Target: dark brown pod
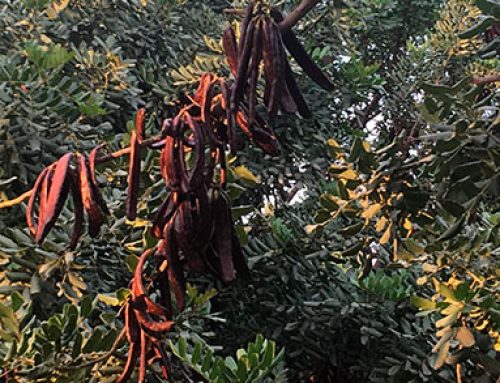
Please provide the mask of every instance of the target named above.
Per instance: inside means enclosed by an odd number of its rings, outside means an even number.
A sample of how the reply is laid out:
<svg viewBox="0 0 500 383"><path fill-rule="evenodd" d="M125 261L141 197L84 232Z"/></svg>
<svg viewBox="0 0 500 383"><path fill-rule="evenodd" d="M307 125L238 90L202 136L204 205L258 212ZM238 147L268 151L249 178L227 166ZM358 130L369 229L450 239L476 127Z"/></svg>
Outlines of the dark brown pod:
<svg viewBox="0 0 500 383"><path fill-rule="evenodd" d="M240 26L240 31L239 52L240 57L242 54L243 46L246 40L246 36L248 32L248 28L253 16L254 7L255 7L254 1L250 1L247 6L245 15L243 20Z"/></svg>
<svg viewBox="0 0 500 383"><path fill-rule="evenodd" d="M167 197L160 207L153 221L153 225L151 231L152 235L153 235L157 238L161 238L163 233L164 226L172 217L175 212L177 206L176 205L173 198L170 192Z"/></svg>
<svg viewBox="0 0 500 383"><path fill-rule="evenodd" d="M202 129L200 125L188 114L187 114L186 118L188 125L193 132L195 144L194 149L194 153L196 157L195 163L192 170L190 171L189 180L190 187L193 189L198 189L204 181L205 159L205 137Z"/></svg>
<svg viewBox="0 0 500 383"><path fill-rule="evenodd" d="M137 207L141 169L141 161L140 157L141 153L138 136L134 130L131 134L129 168L128 179L127 177L128 185L126 207L126 215L128 220L132 221L136 219L137 215Z"/></svg>
<svg viewBox="0 0 500 383"><path fill-rule="evenodd" d="M268 109L269 108L270 98L271 93L273 84L273 80L277 74L274 67L275 63L274 62L272 46L271 39L271 29L270 25L271 21L268 16L264 19L263 32L263 48L262 53L264 65L264 77L265 81L264 98L264 103Z"/></svg>
<svg viewBox="0 0 500 383"><path fill-rule="evenodd" d="M309 56L300 42L291 30L281 32L283 42L287 49L306 74L315 82L324 89L328 91L334 90L334 84L328 79L310 56ZM279 23L283 20L283 16L280 11L275 8L271 8L271 15L276 22Z"/></svg>
<svg viewBox="0 0 500 383"><path fill-rule="evenodd" d="M231 216L230 204L225 194L221 191L214 201L213 206L213 225L216 229L214 232L212 240L213 247L218 257L220 264L220 276L223 281L227 283L235 279L235 271L233 262L232 247L232 230L233 224Z"/></svg>
<svg viewBox="0 0 500 383"><path fill-rule="evenodd" d="M251 59L250 74L250 78L248 90L248 109L249 111L248 116L250 125L253 125L255 118L257 102L257 82L259 77L259 73L260 63L262 58L263 24L260 18L255 24L255 29L253 33L252 52Z"/></svg>
<svg viewBox="0 0 500 383"><path fill-rule="evenodd" d="M185 281L182 262L181 264L178 249L173 239L172 225L168 223L165 228L164 233L164 240L160 241L158 248L159 253L166 259L168 263L167 274L170 284L175 296L178 309L182 311L185 305Z"/></svg>
<svg viewBox="0 0 500 383"><path fill-rule="evenodd" d="M248 277L250 275L250 271L246 260L241 247L236 231L233 224L231 232L231 238L232 254L234 267L236 271L238 276Z"/></svg>
<svg viewBox="0 0 500 383"><path fill-rule="evenodd" d="M99 234L100 228L104 220L102 212L95 198L95 195L92 187L89 169L85 155L78 155L79 158L78 163L78 169L83 206L89 217L89 234L91 237L95 237Z"/></svg>
<svg viewBox="0 0 500 383"><path fill-rule="evenodd" d="M298 86L296 82L292 71L288 62L286 64L284 72L286 84L289 90L291 95L297 106L299 114L304 118L311 118L312 114Z"/></svg>
<svg viewBox="0 0 500 383"><path fill-rule="evenodd" d="M244 94L247 86L247 74L252 51L252 47L254 28L254 24L253 22L249 24L244 43L243 50L240 56L241 57L235 82L233 85L231 96L230 106L232 117L234 118Z"/></svg>
<svg viewBox="0 0 500 383"><path fill-rule="evenodd" d="M74 250L76 248L78 241L81 236L83 229L83 207L82 198L80 193L80 189L78 176L75 171L70 170L70 172L68 176L69 188L73 201L75 218L74 219L74 226L70 244L69 246L70 250Z"/></svg>
<svg viewBox="0 0 500 383"><path fill-rule="evenodd" d="M102 211L104 215L109 215L110 213L106 203L103 198L100 191L97 180L96 173L96 168L97 156L99 152L102 148L106 146L106 144L101 144L96 147L90 152L88 161L89 163L89 169L91 177L91 184L96 200Z"/></svg>
<svg viewBox="0 0 500 383"><path fill-rule="evenodd" d="M180 187L180 181L177 176L177 171L174 166L174 148L176 144L174 136L167 136L164 148L162 150L160 158L160 167L162 175L168 188L176 192Z"/></svg>
<svg viewBox="0 0 500 383"><path fill-rule="evenodd" d="M281 94L280 96L281 89L281 85L283 81L283 58L280 51L279 31L276 24L277 23L269 22L269 35L270 55L272 60L273 76L271 79L271 87L268 98L267 109L270 117L274 117L277 113L279 109Z"/></svg>
<svg viewBox="0 0 500 383"><path fill-rule="evenodd" d="M224 30L223 35L223 46L227 61L232 74L236 76L238 65L239 60L238 59L238 48L236 40L235 32L231 25Z"/></svg>

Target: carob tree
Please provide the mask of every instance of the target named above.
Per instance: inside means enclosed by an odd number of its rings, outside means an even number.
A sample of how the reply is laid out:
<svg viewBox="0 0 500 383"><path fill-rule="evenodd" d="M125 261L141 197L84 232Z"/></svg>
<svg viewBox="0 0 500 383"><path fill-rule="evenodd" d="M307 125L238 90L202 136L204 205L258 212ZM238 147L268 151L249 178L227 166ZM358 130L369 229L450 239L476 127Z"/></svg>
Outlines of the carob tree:
<svg viewBox="0 0 500 383"><path fill-rule="evenodd" d="M54 226L67 199L71 195L75 216L73 234L68 248L75 249L84 227L84 211L87 215L89 236L96 237L109 212L96 181L96 165L129 154L128 193L126 204L126 215L129 220L136 220L139 189L141 151L160 149L160 169L168 192L154 219L151 234L160 240L157 247L146 251L140 256L131 284L131 294L122 311L125 325L119 337L126 337L130 345L126 365L117 382L125 382L130 378L139 359L139 382L145 381L146 365L159 362L164 378L168 379L168 359L162 343L162 336L173 327L173 302L181 311L185 303L184 268L203 273L210 273L226 283L249 273L233 223L230 200L226 192L226 150L236 153L235 132L236 126L267 154L276 155L279 149L275 134L264 118L257 113L259 77L261 73L265 81L263 101L271 118L280 111L308 118L311 113L296 83L285 49L290 53L308 76L326 90L332 90L333 85L314 62L291 30L294 24L320 0L305 0L286 17L278 10L261 1L249 2L242 25L239 44L232 26L223 33L223 45L234 80L228 80L211 73L202 74L197 91L183 103L176 116L163 121L160 135L144 138L145 110L141 108L137 113L129 147L112 153L102 154L105 144L97 146L89 154L67 153L40 173L32 189L16 199L3 202L1 207L13 206L29 198L26 210L27 223L37 243L41 243ZM145 286L143 275L148 265L156 271ZM151 298L152 291L159 292L157 301Z"/></svg>

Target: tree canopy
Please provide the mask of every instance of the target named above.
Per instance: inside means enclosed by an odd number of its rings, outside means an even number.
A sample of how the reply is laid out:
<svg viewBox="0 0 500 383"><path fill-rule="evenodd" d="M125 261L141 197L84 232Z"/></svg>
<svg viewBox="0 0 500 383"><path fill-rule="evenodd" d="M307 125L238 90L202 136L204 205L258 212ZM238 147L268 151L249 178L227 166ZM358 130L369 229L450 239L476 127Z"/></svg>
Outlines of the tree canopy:
<svg viewBox="0 0 500 383"><path fill-rule="evenodd" d="M118 381L177 382L496 382L500 374L500 60L500 3L496 0L255 0L0 0L0 382L113 382Z"/></svg>

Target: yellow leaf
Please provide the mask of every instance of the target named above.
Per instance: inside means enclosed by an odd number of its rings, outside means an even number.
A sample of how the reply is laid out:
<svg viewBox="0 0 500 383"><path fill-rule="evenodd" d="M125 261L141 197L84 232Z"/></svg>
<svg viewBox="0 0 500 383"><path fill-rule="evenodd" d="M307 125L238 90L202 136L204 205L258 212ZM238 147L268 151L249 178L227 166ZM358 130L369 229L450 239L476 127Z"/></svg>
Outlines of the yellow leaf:
<svg viewBox="0 0 500 383"><path fill-rule="evenodd" d="M116 297L110 295L102 294L98 294L97 297L98 300L108 305L113 306L120 306L120 300Z"/></svg>
<svg viewBox="0 0 500 383"><path fill-rule="evenodd" d="M240 166L239 166L234 169L235 175L239 178L250 182L254 184L258 184L260 182L260 178L252 173L249 169L242 165Z"/></svg>
<svg viewBox="0 0 500 383"><path fill-rule="evenodd" d="M437 266L428 263L424 263L422 266L424 272L429 273L436 273L438 270Z"/></svg>
<svg viewBox="0 0 500 383"><path fill-rule="evenodd" d="M328 145L333 148L340 148L340 146L336 140L334 139L329 139L327 142Z"/></svg>
<svg viewBox="0 0 500 383"><path fill-rule="evenodd" d="M21 20L15 24L18 26L31 26L31 22L27 19L23 19Z"/></svg>
<svg viewBox="0 0 500 383"><path fill-rule="evenodd" d="M319 229L321 229L325 226L322 224L310 224L312 225L307 225L305 228L306 233L309 235L315 234L318 230Z"/></svg>
<svg viewBox="0 0 500 383"><path fill-rule="evenodd" d="M446 359L447 358L450 346L450 341L446 341L440 349L436 360L434 368L437 370L443 366Z"/></svg>
<svg viewBox="0 0 500 383"><path fill-rule="evenodd" d="M389 241L391 236L392 226L392 222L387 228L380 240L379 243L382 245L387 244Z"/></svg>
<svg viewBox="0 0 500 383"><path fill-rule="evenodd" d="M84 281L77 275L71 272L68 272L67 276L70 283L73 287L75 287L80 290L86 290L87 287Z"/></svg>
<svg viewBox="0 0 500 383"><path fill-rule="evenodd" d="M423 277L419 277L416 282L417 284L417 285L421 286L427 283L428 279L426 276L421 276Z"/></svg>
<svg viewBox="0 0 500 383"><path fill-rule="evenodd" d="M141 0L141 2L142 6L146 6L147 4L147 0Z"/></svg>
<svg viewBox="0 0 500 383"><path fill-rule="evenodd" d="M52 40L46 35L45 34L41 34L40 36L40 40L45 44L52 44Z"/></svg>
<svg viewBox="0 0 500 383"><path fill-rule="evenodd" d="M462 346L467 347L471 347L475 344L475 340L473 335L471 331L466 327L465 328L464 326L459 328L457 333L455 337L460 343Z"/></svg>
<svg viewBox="0 0 500 383"><path fill-rule="evenodd" d="M456 322L458 316L458 312L459 310L457 307L457 311L441 319L436 322L436 327L439 328L440 328L452 325Z"/></svg>
<svg viewBox="0 0 500 383"><path fill-rule="evenodd" d="M58 3L55 1L51 3L50 4L47 9L47 15L49 19L53 19L57 17L57 15L67 7L69 3L69 0L62 0Z"/></svg>
<svg viewBox="0 0 500 383"><path fill-rule="evenodd" d="M382 205L377 203L371 205L366 209L365 209L361 216L367 220L373 219L372 218L379 213L382 207Z"/></svg>
<svg viewBox="0 0 500 383"><path fill-rule="evenodd" d="M356 180L358 179L358 175L357 174L354 170L350 169L348 170L347 170L338 175L339 178L346 180Z"/></svg>
<svg viewBox="0 0 500 383"><path fill-rule="evenodd" d="M413 226L411 222L407 217L404 221L403 226L408 233L407 234L407 238L412 232Z"/></svg>
<svg viewBox="0 0 500 383"><path fill-rule="evenodd" d="M150 226L150 221L138 218L137 218L133 221L129 221L131 220L126 219L126 224L133 227L134 228L138 228L143 227Z"/></svg>
<svg viewBox="0 0 500 383"><path fill-rule="evenodd" d="M368 153L372 152L371 151L371 146L367 141L363 141L362 143L364 151Z"/></svg>
<svg viewBox="0 0 500 383"><path fill-rule="evenodd" d="M381 217L377 222L375 226L375 230L378 232L381 232L386 226L388 221L385 217Z"/></svg>
<svg viewBox="0 0 500 383"><path fill-rule="evenodd" d="M273 216L274 214L274 207L273 205L269 203L265 203L263 210L263 212L264 216L269 217Z"/></svg>

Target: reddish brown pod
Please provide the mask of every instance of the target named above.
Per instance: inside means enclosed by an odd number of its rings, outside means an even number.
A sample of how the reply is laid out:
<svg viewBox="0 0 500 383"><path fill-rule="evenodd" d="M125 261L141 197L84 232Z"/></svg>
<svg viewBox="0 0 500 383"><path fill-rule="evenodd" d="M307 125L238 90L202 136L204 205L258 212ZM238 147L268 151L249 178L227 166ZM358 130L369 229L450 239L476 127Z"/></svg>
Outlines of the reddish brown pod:
<svg viewBox="0 0 500 383"><path fill-rule="evenodd" d="M126 363L124 369L117 382L127 382L130 378L139 360L138 382L145 382L147 366L155 363L159 363L164 379L168 379L168 362L162 341L164 335L170 331L174 325L171 311L152 300L148 295L147 290L144 285L142 274L147 261L154 253L154 249L149 249L142 254L138 261L132 282L132 292L123 310L126 337L129 343L129 349ZM150 355L155 355L151 359ZM160 274L160 278L164 277Z"/></svg>
<svg viewBox="0 0 500 383"><path fill-rule="evenodd" d="M132 221L136 219L137 215L137 208L141 170L141 144L144 139L145 119L145 109L143 107L137 111L135 122L135 130L131 132L130 145L129 170L127 180L128 184L126 206L126 218Z"/></svg>
<svg viewBox="0 0 500 383"><path fill-rule="evenodd" d="M48 234L53 228L70 194L72 198L74 211L74 227L69 246L70 250L75 248L83 230L83 211L85 210L89 218L89 233L92 237L97 235L108 211L105 203L99 191L93 171L95 167L95 160L97 149L93 150L90 163L85 155L70 153L64 155L59 160L45 168L40 174L36 181L28 202L26 212L26 219L31 233L38 243L42 243ZM35 208L38 201L38 212Z"/></svg>

